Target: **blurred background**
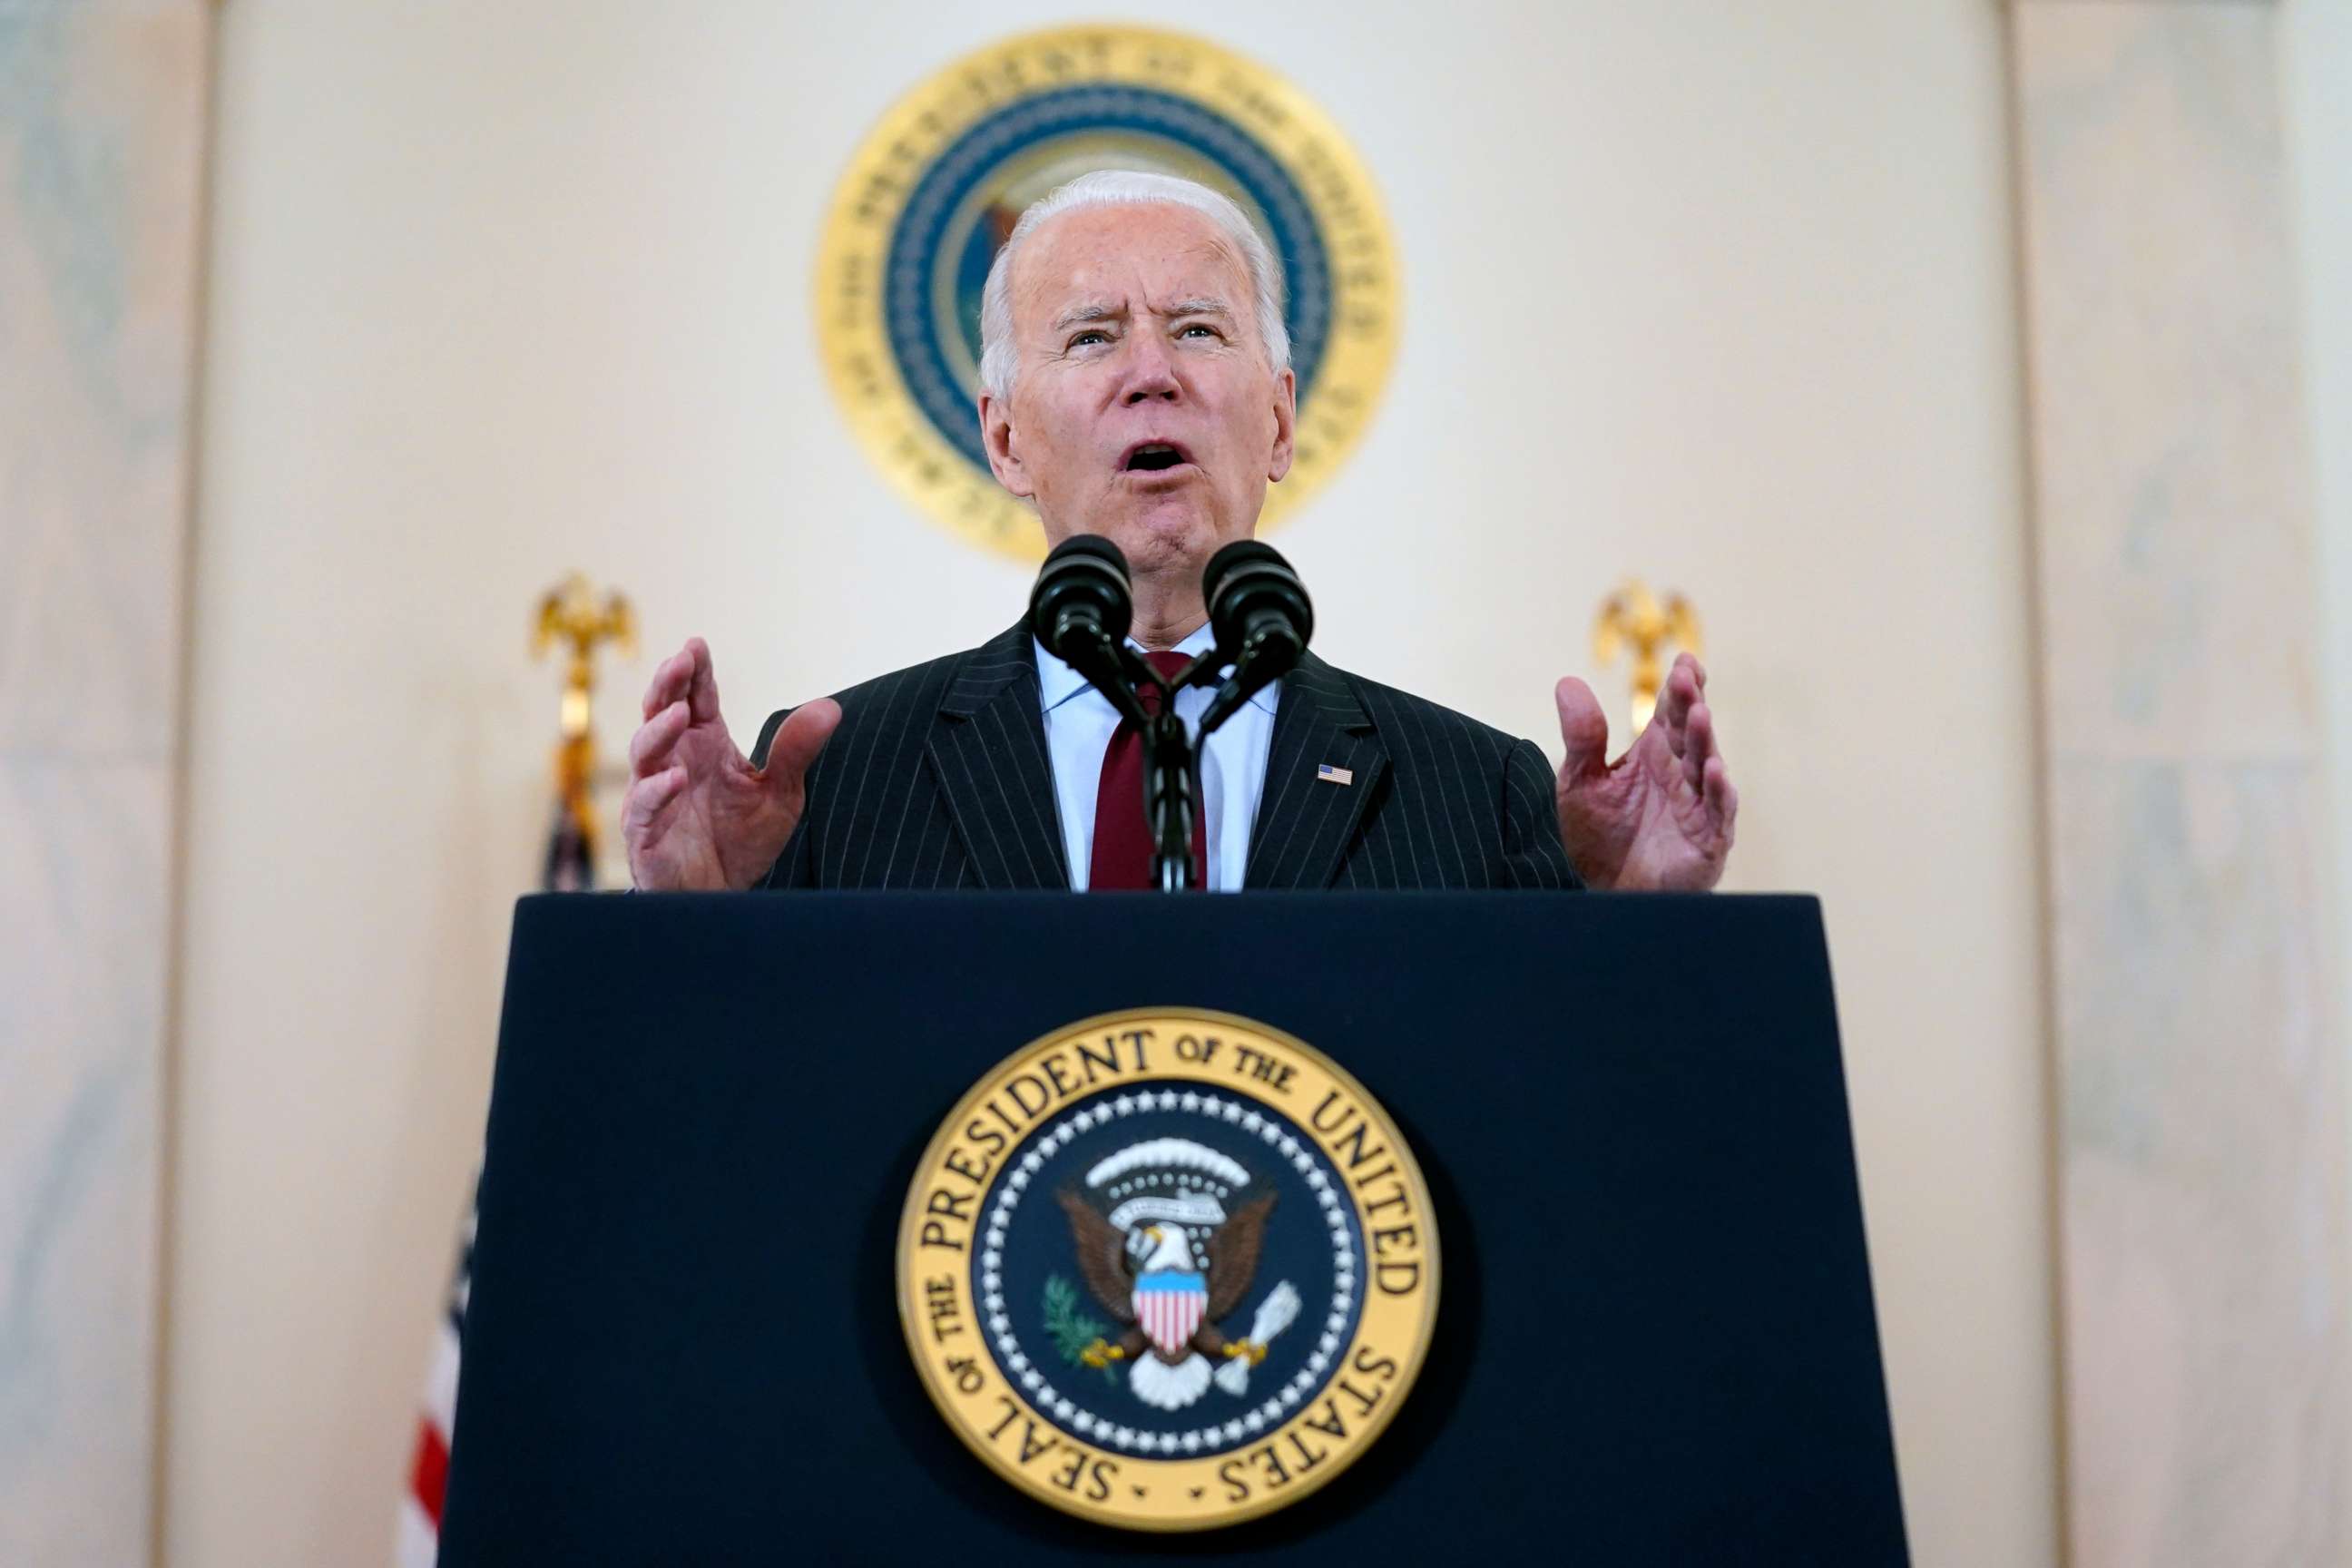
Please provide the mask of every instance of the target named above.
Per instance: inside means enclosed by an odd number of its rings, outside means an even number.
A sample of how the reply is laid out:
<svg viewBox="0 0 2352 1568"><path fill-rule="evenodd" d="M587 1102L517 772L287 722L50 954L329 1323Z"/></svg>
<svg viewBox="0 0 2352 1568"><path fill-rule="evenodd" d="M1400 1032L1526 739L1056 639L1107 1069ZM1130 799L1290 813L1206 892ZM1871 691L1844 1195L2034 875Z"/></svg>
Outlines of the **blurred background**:
<svg viewBox="0 0 2352 1568"><path fill-rule="evenodd" d="M543 875L560 670L529 647L539 595L575 568L631 596L639 651L604 660L593 713L608 760L624 751L651 666L691 634L708 637L739 738L771 710L985 637L1018 616L1030 568L943 529L877 471L833 396L812 300L834 195L876 124L926 78L1019 30L1096 20L1179 29L1248 56L1321 108L1369 174L1396 246L1396 358L1361 439L1272 533L1316 590L1324 654L1558 748L1551 681L1583 674L1622 719L1625 673L1591 658L1595 607L1628 574L1687 594L1704 617L1718 728L1745 805L1729 889L1818 891L1830 931L1906 1510L1922 1563L2325 1564L2352 1560L2343 934L2331 911L2351 860L2352 499L2352 15L2347 0L1841 0L1106 5L742 3L0 0L0 1562L265 1566L386 1561L482 1127L511 901Z"/></svg>

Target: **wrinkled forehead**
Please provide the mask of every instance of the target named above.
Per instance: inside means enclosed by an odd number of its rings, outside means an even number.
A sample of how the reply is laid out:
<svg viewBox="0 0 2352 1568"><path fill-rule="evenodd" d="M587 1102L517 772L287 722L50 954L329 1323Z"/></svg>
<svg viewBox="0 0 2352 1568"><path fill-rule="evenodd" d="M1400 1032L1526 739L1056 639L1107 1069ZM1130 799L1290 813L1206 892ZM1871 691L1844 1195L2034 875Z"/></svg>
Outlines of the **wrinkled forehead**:
<svg viewBox="0 0 2352 1568"><path fill-rule="evenodd" d="M1015 313L1025 321L1050 320L1066 305L1083 300L1147 309L1182 300L1212 298L1224 300L1237 313L1247 314L1251 294L1246 265L1217 225L1206 215L1179 205L1149 204L1077 209L1051 218L1028 236L1015 258L1011 289Z"/></svg>

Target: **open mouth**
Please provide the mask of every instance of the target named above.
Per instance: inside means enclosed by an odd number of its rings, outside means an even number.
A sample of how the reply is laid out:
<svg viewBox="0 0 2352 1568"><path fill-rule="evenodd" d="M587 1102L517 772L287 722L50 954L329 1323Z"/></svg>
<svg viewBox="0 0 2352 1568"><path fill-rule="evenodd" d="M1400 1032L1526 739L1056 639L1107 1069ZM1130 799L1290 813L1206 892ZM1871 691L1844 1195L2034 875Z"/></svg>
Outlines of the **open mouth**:
<svg viewBox="0 0 2352 1568"><path fill-rule="evenodd" d="M1121 467L1125 472L1160 472L1191 462L1190 455L1180 444L1149 441L1137 444L1127 450Z"/></svg>

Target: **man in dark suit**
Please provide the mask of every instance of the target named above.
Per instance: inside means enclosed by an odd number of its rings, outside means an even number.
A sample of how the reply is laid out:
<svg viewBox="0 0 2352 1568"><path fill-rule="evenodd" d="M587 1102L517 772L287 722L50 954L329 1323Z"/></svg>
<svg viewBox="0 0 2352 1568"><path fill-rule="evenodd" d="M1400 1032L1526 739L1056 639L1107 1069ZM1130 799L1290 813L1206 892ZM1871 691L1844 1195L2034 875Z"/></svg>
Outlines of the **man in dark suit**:
<svg viewBox="0 0 2352 1568"><path fill-rule="evenodd" d="M984 292L979 416L996 478L1036 508L1049 542L1093 532L1118 543L1131 565L1138 647L1172 665L1209 646L1200 572L1218 547L1253 533L1266 489L1291 464L1295 395L1276 264L1255 229L1227 198L1187 181L1115 172L1085 176L1031 207L995 261ZM1142 887L1146 883L1139 741L1105 701L1016 626L980 647L908 668L771 718L747 758L725 730L709 648L697 638L656 669L646 699L622 819L634 881L642 889ZM1313 656L1206 740L1196 860L1210 889L1352 887L1705 889L1716 884L1732 843L1738 799L1716 747L1702 669L1685 655L1669 675L1653 722L1617 764L1605 763L1606 721L1588 687L1570 677L1555 689L1566 758L1555 772L1537 747L1415 697L1337 669ZM1193 721L1207 693L1195 688L1179 696L1179 714Z"/></svg>

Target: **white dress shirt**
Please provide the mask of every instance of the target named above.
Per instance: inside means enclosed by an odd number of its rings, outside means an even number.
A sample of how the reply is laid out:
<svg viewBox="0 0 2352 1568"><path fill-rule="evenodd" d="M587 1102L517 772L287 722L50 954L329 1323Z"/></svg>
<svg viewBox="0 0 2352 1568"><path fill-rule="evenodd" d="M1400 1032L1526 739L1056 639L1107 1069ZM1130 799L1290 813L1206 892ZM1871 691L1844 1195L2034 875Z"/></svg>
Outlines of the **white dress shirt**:
<svg viewBox="0 0 2352 1568"><path fill-rule="evenodd" d="M1176 710L1199 747L1208 885L1211 890L1235 891L1244 887L1251 835L1266 773L1279 681L1259 690L1201 744L1198 723L1215 689L1190 685L1176 697ZM1040 646L1036 647L1043 719L1072 888L1082 892L1088 885L1097 804L1104 757L1119 719L1115 708L1079 673ZM1212 629L1206 623L1174 650L1191 656L1207 652L1214 642Z"/></svg>

